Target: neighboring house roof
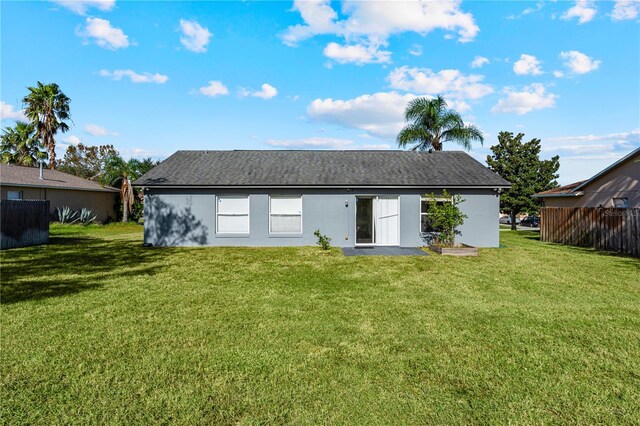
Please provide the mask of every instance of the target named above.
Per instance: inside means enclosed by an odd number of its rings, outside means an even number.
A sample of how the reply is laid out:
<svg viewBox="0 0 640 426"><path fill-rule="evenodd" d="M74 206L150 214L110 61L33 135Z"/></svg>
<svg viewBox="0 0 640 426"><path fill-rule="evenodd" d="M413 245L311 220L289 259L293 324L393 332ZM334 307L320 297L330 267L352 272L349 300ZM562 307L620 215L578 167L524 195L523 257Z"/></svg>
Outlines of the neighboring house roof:
<svg viewBox="0 0 640 426"><path fill-rule="evenodd" d="M115 188L101 185L95 182L62 172L57 170L43 169L43 179L40 179L40 170L36 167L29 167L6 164L0 164L0 185L24 187L30 187L89 191L108 192L120 192Z"/></svg>
<svg viewBox="0 0 640 426"><path fill-rule="evenodd" d="M588 179L535 194L532 196L536 198L557 197L574 197L583 195L582 189L589 185L592 182L637 156L640 156L640 148L637 148L625 156Z"/></svg>
<svg viewBox="0 0 640 426"><path fill-rule="evenodd" d="M571 194L574 189L586 181L577 182L555 188L535 194L534 197L548 197L563 196L567 196ZM573 192L574 196L580 195L583 193L579 192L580 193L574 193Z"/></svg>
<svg viewBox="0 0 640 426"><path fill-rule="evenodd" d="M412 186L423 187L482 187L503 188L510 187L509 183L464 152L454 151L421 152L407 151L324 151L308 150L304 151L286 150L238 150L234 151L178 151L135 182L135 186L158 187L240 187L361 187L365 186L380 187Z"/></svg>

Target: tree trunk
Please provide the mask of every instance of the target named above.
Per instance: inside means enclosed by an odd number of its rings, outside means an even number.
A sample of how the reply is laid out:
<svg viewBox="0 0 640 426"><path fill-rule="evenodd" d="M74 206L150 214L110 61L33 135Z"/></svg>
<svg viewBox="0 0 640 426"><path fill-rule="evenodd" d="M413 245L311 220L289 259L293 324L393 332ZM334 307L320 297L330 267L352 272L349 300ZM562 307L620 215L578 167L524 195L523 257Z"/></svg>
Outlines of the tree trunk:
<svg viewBox="0 0 640 426"><path fill-rule="evenodd" d="M124 223L128 222L128 201L125 196L124 198L123 196L123 215L122 222Z"/></svg>
<svg viewBox="0 0 640 426"><path fill-rule="evenodd" d="M53 140L49 140L47 144L48 151L49 157L49 168L53 170L56 166L56 165L55 142Z"/></svg>
<svg viewBox="0 0 640 426"><path fill-rule="evenodd" d="M511 224L511 229L512 231L516 231L517 230L516 217L516 213L513 211L510 212Z"/></svg>

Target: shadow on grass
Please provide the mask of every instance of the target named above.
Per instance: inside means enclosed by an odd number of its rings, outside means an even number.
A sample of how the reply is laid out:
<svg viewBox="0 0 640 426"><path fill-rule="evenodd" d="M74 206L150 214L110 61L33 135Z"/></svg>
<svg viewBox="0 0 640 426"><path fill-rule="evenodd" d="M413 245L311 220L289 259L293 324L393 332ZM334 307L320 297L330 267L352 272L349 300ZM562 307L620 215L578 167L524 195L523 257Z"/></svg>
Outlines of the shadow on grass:
<svg viewBox="0 0 640 426"><path fill-rule="evenodd" d="M2 252L2 284L0 288L0 304L9 304L19 302L67 295L100 288L108 280L125 277L137 277L143 275L154 275L162 266L161 258L167 255L168 251L143 248L140 240L128 238L116 239L96 238L71 235L51 237L49 245L6 251Z"/></svg>
<svg viewBox="0 0 640 426"><path fill-rule="evenodd" d="M545 242L541 241L539 231L526 231L526 233L523 237L529 240L533 240L545 245L552 247L563 247L570 251L577 252L583 254L590 254L609 257L618 259L625 264L630 264L640 270L640 259L631 255L623 253L608 251L601 251L591 247L584 247L567 245L559 243Z"/></svg>
<svg viewBox="0 0 640 426"><path fill-rule="evenodd" d="M605 251L600 251L593 248L585 247L571 246L554 243L546 243L559 246L566 247L571 251L586 254L609 257L616 260L618 264L617 266L624 266L631 265L635 267L640 270L640 258L627 254L617 252Z"/></svg>

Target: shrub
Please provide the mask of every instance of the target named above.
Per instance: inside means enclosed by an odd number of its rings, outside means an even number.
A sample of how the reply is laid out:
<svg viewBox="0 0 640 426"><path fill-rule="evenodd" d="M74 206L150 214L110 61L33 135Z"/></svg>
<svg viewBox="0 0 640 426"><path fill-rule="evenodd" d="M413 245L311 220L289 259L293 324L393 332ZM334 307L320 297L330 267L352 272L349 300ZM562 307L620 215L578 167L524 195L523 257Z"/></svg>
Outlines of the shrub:
<svg viewBox="0 0 640 426"><path fill-rule="evenodd" d="M323 250L329 250L331 247L330 243L331 239L331 238L325 235L321 234L320 230L318 228L314 233L318 240L317 243Z"/></svg>
<svg viewBox="0 0 640 426"><path fill-rule="evenodd" d="M455 235L459 233L456 228L462 225L467 216L462 213L458 206L463 200L460 195L451 195L444 189L442 196L438 197L433 193L424 195L427 199L428 205L427 211L431 225L438 234L436 238L436 243L445 246L452 246L454 243ZM443 198L448 202L441 202Z"/></svg>
<svg viewBox="0 0 640 426"><path fill-rule="evenodd" d="M59 222L63 224L67 223L68 224L74 223L78 221L78 212L71 210L68 206L64 206L61 208L56 208L56 217Z"/></svg>
<svg viewBox="0 0 640 426"><path fill-rule="evenodd" d="M79 213L78 221L85 226L90 224L94 222L97 216L89 209L83 207Z"/></svg>

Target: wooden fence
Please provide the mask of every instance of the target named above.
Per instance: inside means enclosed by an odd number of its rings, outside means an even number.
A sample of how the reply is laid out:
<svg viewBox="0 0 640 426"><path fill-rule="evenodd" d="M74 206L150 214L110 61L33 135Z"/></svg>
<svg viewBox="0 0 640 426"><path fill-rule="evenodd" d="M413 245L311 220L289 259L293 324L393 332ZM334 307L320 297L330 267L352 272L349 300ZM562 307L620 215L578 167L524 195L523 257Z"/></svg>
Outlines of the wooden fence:
<svg viewBox="0 0 640 426"><path fill-rule="evenodd" d="M0 200L0 249L15 248L49 243L49 200Z"/></svg>
<svg viewBox="0 0 640 426"><path fill-rule="evenodd" d="M545 207L541 210L541 241L584 247L592 247L598 250L618 252L640 257L640 208L627 209L623 208L573 208Z"/></svg>

